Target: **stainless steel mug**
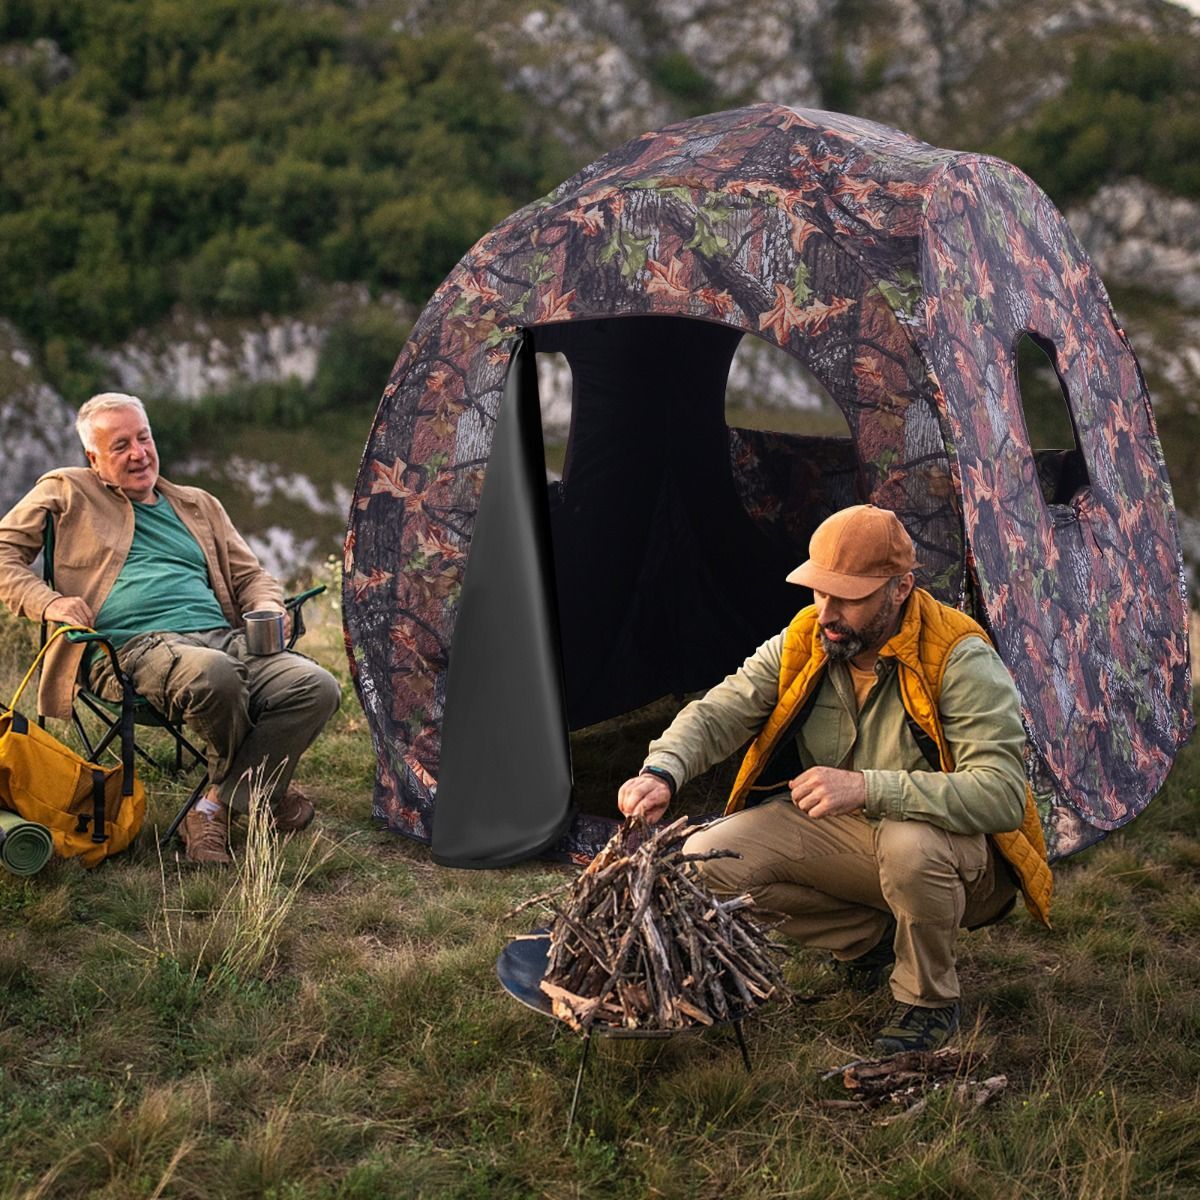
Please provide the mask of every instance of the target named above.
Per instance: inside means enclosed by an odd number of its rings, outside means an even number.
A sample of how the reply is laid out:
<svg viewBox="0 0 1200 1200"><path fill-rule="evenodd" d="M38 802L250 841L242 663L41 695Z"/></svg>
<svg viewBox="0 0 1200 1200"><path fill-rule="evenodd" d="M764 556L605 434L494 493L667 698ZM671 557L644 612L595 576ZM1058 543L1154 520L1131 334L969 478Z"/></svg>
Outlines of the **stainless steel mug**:
<svg viewBox="0 0 1200 1200"><path fill-rule="evenodd" d="M278 653L284 649L284 613L273 610L255 610L243 614L248 654L257 655L268 655Z"/></svg>

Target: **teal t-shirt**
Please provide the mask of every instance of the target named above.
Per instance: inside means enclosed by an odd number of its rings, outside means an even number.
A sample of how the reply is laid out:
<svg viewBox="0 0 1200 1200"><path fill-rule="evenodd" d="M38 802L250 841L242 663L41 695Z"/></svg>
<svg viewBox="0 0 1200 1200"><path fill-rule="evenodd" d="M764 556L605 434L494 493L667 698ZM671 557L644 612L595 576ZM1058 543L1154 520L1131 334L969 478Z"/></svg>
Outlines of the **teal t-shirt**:
<svg viewBox="0 0 1200 1200"><path fill-rule="evenodd" d="M199 544L180 519L165 496L158 494L155 504L134 503L135 533L126 562L96 618L96 628L119 646L138 634L155 631L194 632L230 627L209 582L207 565Z"/></svg>

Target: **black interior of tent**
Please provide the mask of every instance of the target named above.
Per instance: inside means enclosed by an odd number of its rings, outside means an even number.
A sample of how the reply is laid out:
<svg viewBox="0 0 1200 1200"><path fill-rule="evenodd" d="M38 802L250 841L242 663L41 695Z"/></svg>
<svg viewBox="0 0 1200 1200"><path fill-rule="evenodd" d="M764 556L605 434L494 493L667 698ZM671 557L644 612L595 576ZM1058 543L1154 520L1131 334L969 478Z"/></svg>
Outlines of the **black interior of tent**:
<svg viewBox="0 0 1200 1200"><path fill-rule="evenodd" d="M794 537L773 536L749 516L736 487L724 399L730 366L742 334L712 322L667 316L636 316L536 327L532 332L535 351L564 354L572 373L572 417L561 482L549 485L549 502L568 723L573 730L631 710L670 693L680 695L709 686L737 667L761 641L779 631L810 596L784 580L804 556L808 534L825 513L819 513ZM847 444L829 450L839 460L852 452Z"/></svg>

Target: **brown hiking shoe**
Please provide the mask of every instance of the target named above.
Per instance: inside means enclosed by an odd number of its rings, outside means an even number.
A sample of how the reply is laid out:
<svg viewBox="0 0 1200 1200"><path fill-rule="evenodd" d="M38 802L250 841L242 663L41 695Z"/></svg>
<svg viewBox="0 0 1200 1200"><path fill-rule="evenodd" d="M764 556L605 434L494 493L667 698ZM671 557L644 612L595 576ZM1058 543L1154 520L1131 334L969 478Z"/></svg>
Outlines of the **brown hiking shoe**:
<svg viewBox="0 0 1200 1200"><path fill-rule="evenodd" d="M224 806L212 813L204 813L194 806L187 814L179 828L179 834L185 845L187 860L194 863L227 865L233 861L228 851L229 829L228 811Z"/></svg>
<svg viewBox="0 0 1200 1200"><path fill-rule="evenodd" d="M293 785L289 787L283 798L274 807L272 813L272 826L277 832L284 833L303 830L311 823L315 815L315 807L302 790Z"/></svg>

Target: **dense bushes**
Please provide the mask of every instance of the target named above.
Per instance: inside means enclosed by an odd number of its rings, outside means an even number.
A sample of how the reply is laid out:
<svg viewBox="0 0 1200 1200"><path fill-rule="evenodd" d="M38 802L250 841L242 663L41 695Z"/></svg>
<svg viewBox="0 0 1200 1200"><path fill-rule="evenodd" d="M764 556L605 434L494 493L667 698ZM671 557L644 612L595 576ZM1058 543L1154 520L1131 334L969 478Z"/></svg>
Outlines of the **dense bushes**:
<svg viewBox="0 0 1200 1200"><path fill-rule="evenodd" d="M1138 41L1120 45L1101 57L1085 51L1075 61L1065 93L1045 103L1033 121L1000 144L996 151L1025 169L1059 203L1086 195L1108 180L1135 174L1169 191L1200 197L1200 63L1191 44L1175 46Z"/></svg>
<svg viewBox="0 0 1200 1200"><path fill-rule="evenodd" d="M510 95L469 32L448 32L417 39L331 1L298 5L279 0L0 0L0 45L27 46L49 37L68 58L66 77L55 80L28 55L5 55L0 70L0 287L5 315L60 357L75 357L82 342L115 342L181 300L203 312L236 315L296 308L313 280L354 280L397 290L421 302L465 249L497 219L552 186L571 168L557 147L527 134L520 103Z"/></svg>

